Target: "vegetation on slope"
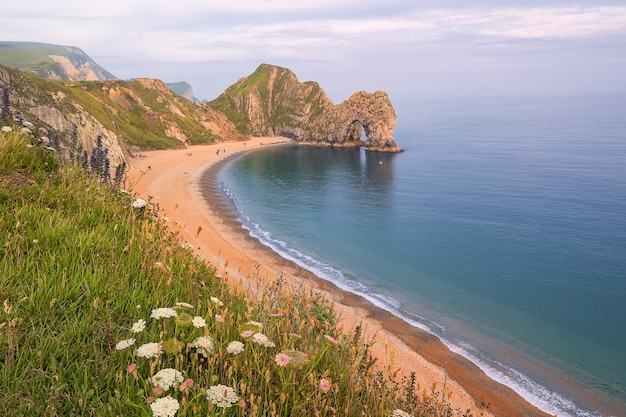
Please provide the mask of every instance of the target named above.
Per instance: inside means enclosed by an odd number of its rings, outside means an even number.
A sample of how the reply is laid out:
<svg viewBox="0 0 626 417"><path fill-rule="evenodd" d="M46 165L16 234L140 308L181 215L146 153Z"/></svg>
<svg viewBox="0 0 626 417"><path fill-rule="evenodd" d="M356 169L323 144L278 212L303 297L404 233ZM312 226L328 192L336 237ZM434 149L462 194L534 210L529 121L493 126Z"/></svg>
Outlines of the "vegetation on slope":
<svg viewBox="0 0 626 417"><path fill-rule="evenodd" d="M348 335L338 334L332 309L317 297L285 291L281 280L265 290L261 300L252 301L225 285L210 266L198 259L186 243L167 227L167 220L156 206L121 191L103 175L93 176L75 164L62 161L42 140L3 129L0 133L0 242L0 409L8 416L72 415L89 416L147 415L160 416L291 416L308 415L331 416L449 416L462 414L437 401L440 395L433 391L420 392L411 380L400 384L392 381L389 372L374 372L367 344L361 341L359 329Z"/></svg>

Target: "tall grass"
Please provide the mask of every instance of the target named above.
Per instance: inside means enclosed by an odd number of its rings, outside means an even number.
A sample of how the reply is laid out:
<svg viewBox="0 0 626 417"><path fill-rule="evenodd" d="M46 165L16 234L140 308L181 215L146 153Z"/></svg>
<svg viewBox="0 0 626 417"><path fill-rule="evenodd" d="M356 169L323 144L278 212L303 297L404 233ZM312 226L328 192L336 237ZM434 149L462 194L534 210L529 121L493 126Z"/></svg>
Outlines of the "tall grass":
<svg viewBox="0 0 626 417"><path fill-rule="evenodd" d="M158 208L134 199L84 172L79 166L59 163L50 149L28 146L21 134L0 134L0 275L0 410L7 416L144 416L159 415L196 416L439 416L468 415L436 401L441 395L429 387L425 392L411 380L397 383L390 372L374 371L368 349L371 342L362 340L358 327L352 335L337 332L334 313L321 299L309 294L288 292L280 279L264 292L263 300L251 302L222 283L211 266L201 263L159 216ZM141 357L150 345L161 351L154 357ZM163 311L176 316L158 319Z"/></svg>

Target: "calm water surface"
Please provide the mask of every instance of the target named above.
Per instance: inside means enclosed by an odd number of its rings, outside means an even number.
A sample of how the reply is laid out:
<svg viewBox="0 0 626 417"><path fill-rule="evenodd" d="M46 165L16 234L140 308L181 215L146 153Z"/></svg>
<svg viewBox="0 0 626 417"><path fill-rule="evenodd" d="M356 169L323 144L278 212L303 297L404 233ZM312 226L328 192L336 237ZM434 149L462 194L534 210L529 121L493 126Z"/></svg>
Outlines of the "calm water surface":
<svg viewBox="0 0 626 417"><path fill-rule="evenodd" d="M626 415L626 223L626 97L581 97L577 98L500 98L417 100L395 103L399 121L394 137L406 151L400 155L372 154L362 151L289 146L258 151L234 161L220 173L219 181L236 206L244 226L274 250L343 287L362 295L413 324L438 335L453 349L480 365L490 376L512 387L543 410L563 416Z"/></svg>

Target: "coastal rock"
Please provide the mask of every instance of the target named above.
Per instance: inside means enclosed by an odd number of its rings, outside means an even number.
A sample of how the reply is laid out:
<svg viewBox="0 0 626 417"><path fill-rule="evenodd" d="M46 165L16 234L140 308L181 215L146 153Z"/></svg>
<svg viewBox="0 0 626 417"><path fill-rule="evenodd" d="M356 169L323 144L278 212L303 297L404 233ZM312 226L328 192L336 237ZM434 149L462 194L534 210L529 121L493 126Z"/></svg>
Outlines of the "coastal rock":
<svg viewBox="0 0 626 417"><path fill-rule="evenodd" d="M227 89L216 99L210 102L210 106L223 113L233 122L241 133L252 136L283 136L292 138L296 143L335 147L355 147L364 146L366 150L384 152L402 152L402 148L398 147L392 135L396 125L396 114L387 94L382 91L371 93L363 91L355 93L347 100L338 105L334 105L317 82L300 82L291 70L263 63L249 76L241 79Z"/></svg>

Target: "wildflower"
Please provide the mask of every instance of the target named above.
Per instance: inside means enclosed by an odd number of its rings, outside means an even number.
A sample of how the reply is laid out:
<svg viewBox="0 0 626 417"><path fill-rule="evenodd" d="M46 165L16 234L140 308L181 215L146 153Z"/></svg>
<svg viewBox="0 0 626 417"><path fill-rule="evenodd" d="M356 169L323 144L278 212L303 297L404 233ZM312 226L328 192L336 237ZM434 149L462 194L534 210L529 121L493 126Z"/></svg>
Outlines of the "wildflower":
<svg viewBox="0 0 626 417"><path fill-rule="evenodd" d="M134 323L131 329L131 332L135 333L139 333L143 331L144 330L146 325L146 321L142 319L139 319L138 321Z"/></svg>
<svg viewBox="0 0 626 417"><path fill-rule="evenodd" d="M192 321L193 326L197 328L202 328L206 326L206 322L203 318L199 316L195 316Z"/></svg>
<svg viewBox="0 0 626 417"><path fill-rule="evenodd" d="M146 400L148 404L152 404L155 400L155 398L151 396L148 396Z"/></svg>
<svg viewBox="0 0 626 417"><path fill-rule="evenodd" d="M274 342L273 342L267 338L268 337L261 333L257 333L252 336L252 340L253 342L265 347L273 347L275 346Z"/></svg>
<svg viewBox="0 0 626 417"><path fill-rule="evenodd" d="M329 341L334 344L338 344L339 343L337 339L329 335L324 335L325 338Z"/></svg>
<svg viewBox="0 0 626 417"><path fill-rule="evenodd" d="M331 388L331 384L330 381L324 378L323 377L320 381L319 386L321 390L325 393L327 393L329 392Z"/></svg>
<svg viewBox="0 0 626 417"><path fill-rule="evenodd" d="M244 351L244 349L245 345L241 342L237 341L233 341L228 344L226 350L229 354L236 355Z"/></svg>
<svg viewBox="0 0 626 417"><path fill-rule="evenodd" d="M193 319L191 315L185 312L182 312L177 316L175 320L177 325L181 327L188 327L192 325Z"/></svg>
<svg viewBox="0 0 626 417"><path fill-rule="evenodd" d="M263 326L262 323L255 321L248 321L246 324L257 327L261 331Z"/></svg>
<svg viewBox="0 0 626 417"><path fill-rule="evenodd" d="M145 358L155 358L159 356L161 352L161 349L158 343L148 343L141 346L137 349L137 356Z"/></svg>
<svg viewBox="0 0 626 417"><path fill-rule="evenodd" d="M282 313L270 313L269 316L272 317L282 317L285 315Z"/></svg>
<svg viewBox="0 0 626 417"><path fill-rule="evenodd" d="M134 363L130 365L126 368L126 370L129 374L130 373L134 372L136 369L137 365L138 364Z"/></svg>
<svg viewBox="0 0 626 417"><path fill-rule="evenodd" d="M192 342L191 346L196 348L197 352L206 358L207 358L212 354L214 349L212 340L210 336L202 336L204 337L199 337Z"/></svg>
<svg viewBox="0 0 626 417"><path fill-rule="evenodd" d="M160 387L164 390L168 390L173 387L176 388L184 381L183 376L181 372L175 369L171 368L166 368L157 372L152 378L153 385L156 387Z"/></svg>
<svg viewBox="0 0 626 417"><path fill-rule="evenodd" d="M153 387L152 390L153 393L158 396L159 395L160 395L165 391L162 387L156 386L158 387Z"/></svg>
<svg viewBox="0 0 626 417"><path fill-rule="evenodd" d="M250 330L246 330L239 335L244 338L248 338L254 335L255 333L254 331Z"/></svg>
<svg viewBox="0 0 626 417"><path fill-rule="evenodd" d="M190 308L190 309L194 307L190 304L185 302L177 302L176 305L178 307L183 307Z"/></svg>
<svg viewBox="0 0 626 417"><path fill-rule="evenodd" d="M147 204L145 200L140 198L137 199L132 202L132 207L135 208L144 208Z"/></svg>
<svg viewBox="0 0 626 417"><path fill-rule="evenodd" d="M281 352L287 355L291 358L290 366L297 369L300 369L311 362L307 354L304 352L293 350L284 350Z"/></svg>
<svg viewBox="0 0 626 417"><path fill-rule="evenodd" d="M398 409L394 409L391 414L391 417L414 417L413 415L405 411Z"/></svg>
<svg viewBox="0 0 626 417"><path fill-rule="evenodd" d="M228 408L237 403L239 399L235 392L233 388L220 384L215 386L210 387L207 391L207 400L211 401L215 405L222 408Z"/></svg>
<svg viewBox="0 0 626 417"><path fill-rule="evenodd" d="M187 390L185 389L189 389L193 388L194 384L194 383L193 379L189 378L182 382L179 388L181 392Z"/></svg>
<svg viewBox="0 0 626 417"><path fill-rule="evenodd" d="M224 317L218 314L215 314L214 317L216 322L224 323L225 320Z"/></svg>
<svg viewBox="0 0 626 417"><path fill-rule="evenodd" d="M116 349L118 350L122 350L127 348L130 346L134 345L135 341L135 339L131 338L129 339L123 340L117 343L116 345Z"/></svg>
<svg viewBox="0 0 626 417"><path fill-rule="evenodd" d="M160 398L156 399L153 403L150 404L151 410L152 408L153 417L174 417L179 409L179 403L177 399L167 396L168 397Z"/></svg>
<svg viewBox="0 0 626 417"><path fill-rule="evenodd" d="M174 309L170 308L159 308L152 310L150 317L155 319L158 320L161 318L165 318L176 317L177 315L176 311Z"/></svg>
<svg viewBox="0 0 626 417"><path fill-rule="evenodd" d="M275 357L275 361L277 365L283 367L288 365L291 361L291 357L288 355L284 353L277 353Z"/></svg>
<svg viewBox="0 0 626 417"><path fill-rule="evenodd" d="M211 301L218 306L222 306L225 304L222 301L217 298L212 296L211 298L210 296Z"/></svg>
<svg viewBox="0 0 626 417"><path fill-rule="evenodd" d="M1 130L2 130L3 133L9 133L13 131L13 129L11 127L7 126L3 126Z"/></svg>

